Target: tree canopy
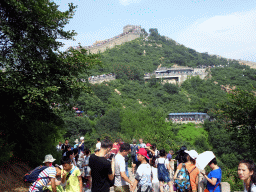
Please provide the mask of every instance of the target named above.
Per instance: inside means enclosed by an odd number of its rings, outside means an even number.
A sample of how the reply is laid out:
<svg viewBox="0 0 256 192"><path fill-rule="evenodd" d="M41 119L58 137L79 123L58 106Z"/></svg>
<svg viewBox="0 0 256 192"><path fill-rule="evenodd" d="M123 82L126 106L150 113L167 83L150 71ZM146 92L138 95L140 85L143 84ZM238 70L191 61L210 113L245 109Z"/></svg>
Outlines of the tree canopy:
<svg viewBox="0 0 256 192"><path fill-rule="evenodd" d="M53 2L46 0L22 0L18 1L14 0L5 0L0 2L0 66L2 70L0 73L0 83L3 109L0 114L1 128L0 134L6 136L0 139L0 143L6 143L1 147L9 151L13 150L16 156L22 152L25 159L28 157L28 153L24 152L23 147L27 149L31 147L31 151L37 151L36 144L46 143L39 155L45 155L50 146L54 143L59 134L63 120L54 112L55 108L68 106L68 101L70 97L77 97L82 90L88 90L88 85L77 78L81 72L88 75L88 70L94 65L99 62L98 55L87 55L84 49L77 50L71 49L63 53L58 50L62 44L58 39L72 39L76 33L73 31L65 31L64 27L72 17L76 6L69 4L69 10L62 12L58 10L58 6ZM14 142L13 138L18 138ZM39 137L40 133L43 138ZM52 106L53 103L58 104Z"/></svg>

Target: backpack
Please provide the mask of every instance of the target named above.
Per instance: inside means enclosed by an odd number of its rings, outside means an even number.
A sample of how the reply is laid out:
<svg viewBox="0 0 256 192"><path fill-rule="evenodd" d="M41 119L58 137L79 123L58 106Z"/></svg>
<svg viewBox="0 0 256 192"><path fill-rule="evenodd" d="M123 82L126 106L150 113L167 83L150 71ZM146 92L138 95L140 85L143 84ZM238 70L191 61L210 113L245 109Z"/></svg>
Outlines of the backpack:
<svg viewBox="0 0 256 192"><path fill-rule="evenodd" d="M39 166L37 167L33 170L25 174L23 180L25 181L23 182L33 183L37 180L40 173L47 168L49 167L47 166ZM49 177L41 177L41 179L44 179Z"/></svg>
<svg viewBox="0 0 256 192"><path fill-rule="evenodd" d="M185 163L182 163L182 167L180 171L178 172L177 177L178 178L182 178L182 180L178 179L175 180L175 184L177 185L176 187L180 192L189 191L191 188L190 182L190 178L189 174L192 173L192 172L196 167L194 167L192 171L189 173L187 169L186 170L186 166Z"/></svg>
<svg viewBox="0 0 256 192"><path fill-rule="evenodd" d="M131 147L131 156L136 156L137 149L137 145L134 146L133 144Z"/></svg>

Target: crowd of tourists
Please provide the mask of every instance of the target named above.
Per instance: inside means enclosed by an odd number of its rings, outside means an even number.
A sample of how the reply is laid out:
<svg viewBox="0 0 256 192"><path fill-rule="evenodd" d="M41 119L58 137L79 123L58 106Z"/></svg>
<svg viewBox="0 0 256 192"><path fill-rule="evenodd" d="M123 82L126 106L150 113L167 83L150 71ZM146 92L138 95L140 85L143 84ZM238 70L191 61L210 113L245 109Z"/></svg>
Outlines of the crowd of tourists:
<svg viewBox="0 0 256 192"><path fill-rule="evenodd" d="M221 192L221 185L222 172L220 167L218 166L216 158L213 152L207 151L199 154L194 150L187 150L186 146L182 146L173 159L174 151L170 149L166 152L164 149L158 150L156 144L144 143L142 138L138 142L134 139L131 144L125 143L119 138L113 144L107 137L102 141L98 137L93 155L85 145L83 136L80 141L76 140L74 146L69 145L69 140L65 140L64 145L60 142L57 146L57 150L61 151L62 157L60 165L53 165L56 160L50 154L45 156L44 165L38 167L25 175L24 180L32 184L29 188L29 192L53 191L54 192L105 192L109 192L111 187L117 192L127 192L136 190L140 192L159 192L167 191L171 192L175 191L180 192L197 192L199 181L199 174L201 173L207 183L207 192ZM238 166L238 176L244 183L244 192L256 192L256 180L255 165L253 161L247 160L241 160ZM129 175L128 168L129 157L130 158L132 170ZM208 165L211 170L208 174L205 174L204 169ZM174 162L178 163L175 170Z"/></svg>

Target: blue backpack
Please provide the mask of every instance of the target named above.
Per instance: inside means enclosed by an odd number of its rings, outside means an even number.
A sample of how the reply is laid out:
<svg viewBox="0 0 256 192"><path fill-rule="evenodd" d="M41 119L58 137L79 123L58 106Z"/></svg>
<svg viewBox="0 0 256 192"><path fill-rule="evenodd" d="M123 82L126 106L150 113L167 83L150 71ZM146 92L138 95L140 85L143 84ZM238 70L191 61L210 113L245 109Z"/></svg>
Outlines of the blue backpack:
<svg viewBox="0 0 256 192"><path fill-rule="evenodd" d="M182 165L182 167L180 171L178 172L177 177L178 178L182 178L182 180L178 179L175 180L176 187L180 192L189 191L191 187L190 182L190 178L189 174L192 173L192 172L196 167L194 167L192 171L189 173L187 169L186 170L186 166L183 162Z"/></svg>
<svg viewBox="0 0 256 192"><path fill-rule="evenodd" d="M24 182L33 183L37 180L40 173L47 168L49 167L47 166L39 166L37 167L33 170L25 174L24 179L23 177ZM40 179L44 179L48 177L43 177Z"/></svg>

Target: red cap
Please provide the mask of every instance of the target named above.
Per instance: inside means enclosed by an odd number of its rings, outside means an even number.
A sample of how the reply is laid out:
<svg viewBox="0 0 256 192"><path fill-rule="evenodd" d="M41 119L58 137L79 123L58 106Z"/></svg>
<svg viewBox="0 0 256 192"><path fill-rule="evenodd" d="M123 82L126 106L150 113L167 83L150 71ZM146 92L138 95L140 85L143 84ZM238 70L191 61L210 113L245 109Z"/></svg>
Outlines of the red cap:
<svg viewBox="0 0 256 192"><path fill-rule="evenodd" d="M147 143L146 146L153 146L149 143Z"/></svg>
<svg viewBox="0 0 256 192"><path fill-rule="evenodd" d="M147 158L148 160L149 158L147 152L145 148L140 148L138 152L136 153L139 154Z"/></svg>

